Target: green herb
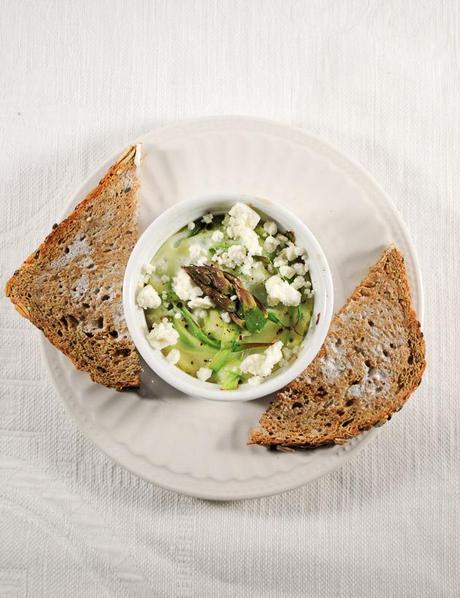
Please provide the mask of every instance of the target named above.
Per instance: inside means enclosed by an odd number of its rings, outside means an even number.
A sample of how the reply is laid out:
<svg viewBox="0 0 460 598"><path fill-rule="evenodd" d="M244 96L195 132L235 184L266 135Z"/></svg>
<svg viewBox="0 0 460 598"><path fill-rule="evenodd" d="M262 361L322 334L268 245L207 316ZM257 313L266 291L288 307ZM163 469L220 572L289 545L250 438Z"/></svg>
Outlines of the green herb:
<svg viewBox="0 0 460 598"><path fill-rule="evenodd" d="M246 329L250 332L260 332L263 328L266 322L266 318L262 311L261 311L257 306L244 312L245 320L245 325Z"/></svg>

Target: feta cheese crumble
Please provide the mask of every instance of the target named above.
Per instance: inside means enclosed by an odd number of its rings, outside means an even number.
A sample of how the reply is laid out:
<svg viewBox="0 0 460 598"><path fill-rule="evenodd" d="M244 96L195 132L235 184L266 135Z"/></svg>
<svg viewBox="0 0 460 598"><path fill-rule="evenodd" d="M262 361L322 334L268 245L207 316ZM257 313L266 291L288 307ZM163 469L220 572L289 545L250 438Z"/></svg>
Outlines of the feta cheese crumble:
<svg viewBox="0 0 460 598"><path fill-rule="evenodd" d="M246 251L244 247L240 245L234 245L229 248L227 252L223 254L224 265L230 268L234 268L236 266L240 266L244 261L246 257Z"/></svg>
<svg viewBox="0 0 460 598"><path fill-rule="evenodd" d="M240 365L240 369L242 373L249 374L259 377L266 377L270 375L274 366L281 361L283 357L282 351L283 343L279 341L267 348L263 354L258 353L247 356Z"/></svg>
<svg viewBox="0 0 460 598"><path fill-rule="evenodd" d="M163 318L161 322L154 324L151 330L147 335L147 340L154 349L160 350L169 346L176 344L179 338L179 334L174 327L171 322L169 322L167 318Z"/></svg>
<svg viewBox="0 0 460 598"><path fill-rule="evenodd" d="M208 262L207 253L206 249L202 246L198 244L192 244L189 248L189 263L195 265L200 265L198 266L204 265Z"/></svg>
<svg viewBox="0 0 460 598"><path fill-rule="evenodd" d="M241 245L236 244L229 247L227 251L223 252L218 251L213 257L212 259L224 268L229 269L234 269L246 263L249 259L253 260L247 256L245 247Z"/></svg>
<svg viewBox="0 0 460 598"><path fill-rule="evenodd" d="M275 222L271 221L268 221L264 223L263 227L267 234L273 237L277 232L277 226Z"/></svg>
<svg viewBox="0 0 460 598"><path fill-rule="evenodd" d="M302 255L303 255L304 251L303 249L290 242L287 247L283 250L283 254L286 258L289 261L293 261L298 257Z"/></svg>
<svg viewBox="0 0 460 598"><path fill-rule="evenodd" d="M227 227L227 235L231 238L240 239L246 248L249 255L260 255L261 251L261 247L259 243L259 238L257 234L254 230L260 220L260 216L251 208L247 205L239 202L232 207L229 212L229 223Z"/></svg>
<svg viewBox="0 0 460 598"><path fill-rule="evenodd" d="M192 300L203 295L201 288L194 284L192 280L188 274L181 267L173 280L173 290L182 301L187 301Z"/></svg>
<svg viewBox="0 0 460 598"><path fill-rule="evenodd" d="M142 272L146 274L152 274L154 271L154 267L149 263L147 263L142 266Z"/></svg>
<svg viewBox="0 0 460 598"><path fill-rule="evenodd" d="M305 264L305 263L298 262L293 264L292 267L297 275L304 275L307 273L308 269Z"/></svg>
<svg viewBox="0 0 460 598"><path fill-rule="evenodd" d="M151 285L148 285L139 290L136 297L136 301L138 306L144 309L153 309L159 307L161 304L161 299L157 292Z"/></svg>
<svg viewBox="0 0 460 598"><path fill-rule="evenodd" d="M243 203L239 202L231 206L233 207L229 210L230 220L230 226L237 227L242 227L249 228L253 230L257 225L260 220L260 216L251 207Z"/></svg>
<svg viewBox="0 0 460 598"><path fill-rule="evenodd" d="M168 354L166 357L166 360L173 365L176 365L180 359L181 355L180 356L180 351L176 349L172 349Z"/></svg>
<svg viewBox="0 0 460 598"><path fill-rule="evenodd" d="M275 252L277 247L280 245L280 241L276 238L272 236L269 236L265 239L264 244L264 250L268 253L273 253Z"/></svg>
<svg viewBox="0 0 460 598"><path fill-rule="evenodd" d="M137 304L144 309L152 309L145 315L149 331L146 337L152 348L162 351L166 361L201 380L221 384L224 390L236 389L243 382L255 387L292 361L304 343L310 320L309 316L299 320L299 310L310 316L313 312L312 292L306 250L296 245L294 234L280 232L277 224L245 203L239 201L225 213L203 213L168 238L154 256L151 263L143 265L136 295ZM286 309L290 306L300 306L299 309ZM218 364L215 369L208 366L212 363ZM295 326L296 334L291 333ZM198 363L197 348L200 354Z"/></svg>
<svg viewBox="0 0 460 598"><path fill-rule="evenodd" d="M203 320L207 315L207 311L204 309L203 309L197 308L199 309L194 309L192 312L192 314L195 320Z"/></svg>
<svg viewBox="0 0 460 598"><path fill-rule="evenodd" d="M242 242L246 248L249 255L261 255L262 251L259 241L259 237L255 231L247 228L241 228L238 232L238 237Z"/></svg>
<svg viewBox="0 0 460 598"><path fill-rule="evenodd" d="M200 367L196 373L197 378L202 381L207 381L212 375L212 371L210 368Z"/></svg>
<svg viewBox="0 0 460 598"><path fill-rule="evenodd" d="M296 289L299 289L306 286L306 281L304 277L302 276L297 276L292 283L292 287Z"/></svg>
<svg viewBox="0 0 460 598"><path fill-rule="evenodd" d="M279 269L279 268L283 266L288 265L288 263L284 256L282 255L280 255L276 257L273 262L274 267Z"/></svg>
<svg viewBox="0 0 460 598"><path fill-rule="evenodd" d="M187 306L191 309L201 308L202 309L207 309L211 308L215 306L214 302L207 296L203 297L197 297L189 301L188 300Z"/></svg>
<svg viewBox="0 0 460 598"><path fill-rule="evenodd" d="M231 320L230 316L228 312L221 312L220 315L221 319L226 323L230 323L231 321Z"/></svg>
<svg viewBox="0 0 460 598"><path fill-rule="evenodd" d="M216 230L212 233L211 238L211 240L216 243L220 242L224 239L224 235L222 231L218 230Z"/></svg>
<svg viewBox="0 0 460 598"><path fill-rule="evenodd" d="M245 260L240 269L240 272L245 275L249 277L252 277L255 264L254 265L254 260L252 256L247 256L246 260Z"/></svg>
<svg viewBox="0 0 460 598"><path fill-rule="evenodd" d="M285 278L289 279L293 277L295 273L295 269L288 265L284 265L279 268L279 270L280 274Z"/></svg>
<svg viewBox="0 0 460 598"><path fill-rule="evenodd" d="M267 272L262 262L256 262L251 265L251 270L249 275L254 283L260 283L264 282L267 276Z"/></svg>
<svg viewBox="0 0 460 598"><path fill-rule="evenodd" d="M300 304L301 300L301 293L278 275L274 275L268 279L265 283L268 299L268 304L271 306L275 306L280 303L287 306L296 306Z"/></svg>
<svg viewBox="0 0 460 598"><path fill-rule="evenodd" d="M166 259L164 258L160 259L156 265L157 266L153 266L153 271L156 272L160 273L164 273L168 265L168 263Z"/></svg>

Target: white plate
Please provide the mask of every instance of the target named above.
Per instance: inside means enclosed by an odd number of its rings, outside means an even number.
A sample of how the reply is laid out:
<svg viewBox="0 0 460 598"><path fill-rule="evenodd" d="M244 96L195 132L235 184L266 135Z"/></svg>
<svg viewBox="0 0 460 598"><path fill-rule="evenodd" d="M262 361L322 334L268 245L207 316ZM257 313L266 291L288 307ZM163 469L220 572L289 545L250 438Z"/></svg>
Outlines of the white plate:
<svg viewBox="0 0 460 598"><path fill-rule="evenodd" d="M360 167L323 142L301 131L264 120L238 117L224 117L197 120L155 130L142 138L145 155L143 162L140 221L141 230L165 208L182 199L219 193L248 194L282 202L306 222L321 244L328 258L334 279L336 308L342 305L347 296L389 243L396 242L405 256L415 306L421 319L423 310L421 281L415 255L404 224L389 200L369 175ZM113 459L136 474L158 485L192 496L220 500L240 499L274 494L299 486L336 468L367 442L376 432L371 431L343 446L291 453L283 453L246 445L247 432L256 424L269 399L234 404L204 401L182 395L157 377L147 366L139 392L118 393L92 383L87 375L74 369L68 360L43 340L44 356L56 388L83 432ZM68 205L67 212L95 185L120 151L87 180Z"/></svg>

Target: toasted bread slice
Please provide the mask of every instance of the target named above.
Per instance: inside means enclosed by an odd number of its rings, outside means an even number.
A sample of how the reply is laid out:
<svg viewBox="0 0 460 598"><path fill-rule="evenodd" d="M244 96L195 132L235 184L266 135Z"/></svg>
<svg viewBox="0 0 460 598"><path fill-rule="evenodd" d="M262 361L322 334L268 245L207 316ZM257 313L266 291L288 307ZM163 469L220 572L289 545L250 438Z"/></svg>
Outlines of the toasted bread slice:
<svg viewBox="0 0 460 598"><path fill-rule="evenodd" d="M259 426L251 432L249 444L313 447L335 443L341 444L368 429L383 423L399 410L419 384L425 367L425 347L420 325L411 304L410 292L402 255L396 247L390 247L372 268L344 306L333 318L327 338L316 358L300 376L280 392L261 418Z"/></svg>
<svg viewBox="0 0 460 598"><path fill-rule="evenodd" d="M110 169L98 185L63 222L54 226L52 231L40 246L11 277L6 286L6 292L18 311L42 331L52 344L68 356L76 367L89 373L93 381L118 389L138 386L140 381L140 361L134 345L129 336L122 309L122 285L126 263L138 236L137 225L137 195L139 183L136 171L138 148L134 145Z"/></svg>

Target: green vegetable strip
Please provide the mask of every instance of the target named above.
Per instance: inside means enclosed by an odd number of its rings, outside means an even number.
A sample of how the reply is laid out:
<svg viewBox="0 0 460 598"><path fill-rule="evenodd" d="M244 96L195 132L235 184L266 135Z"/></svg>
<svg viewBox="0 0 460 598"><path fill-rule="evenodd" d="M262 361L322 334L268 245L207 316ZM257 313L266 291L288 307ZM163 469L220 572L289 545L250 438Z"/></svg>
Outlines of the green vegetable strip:
<svg viewBox="0 0 460 598"><path fill-rule="evenodd" d="M214 348L220 350L221 346L220 342L206 335L193 318L192 314L185 308L181 308L177 307L178 311L182 314L187 323L189 324L191 333L198 339L209 346Z"/></svg>
<svg viewBox="0 0 460 598"><path fill-rule="evenodd" d="M212 369L213 373L217 373L221 368L225 366L229 359L232 353L231 349L222 349L218 351L211 361L209 365L210 369Z"/></svg>
<svg viewBox="0 0 460 598"><path fill-rule="evenodd" d="M194 236L201 232L204 228L204 223L200 221L195 221L195 226L192 230L188 232L187 238L193 237Z"/></svg>
<svg viewBox="0 0 460 598"><path fill-rule="evenodd" d="M302 308L300 303L297 307L297 317L296 326L299 323L302 318Z"/></svg>
<svg viewBox="0 0 460 598"><path fill-rule="evenodd" d="M302 309L301 304L299 304L296 309L296 321L293 327L292 328L296 334L300 336L304 336L305 333L299 332L298 332L296 328L302 318Z"/></svg>
<svg viewBox="0 0 460 598"><path fill-rule="evenodd" d="M222 242L219 242L214 244L209 247L209 251L214 253L219 249L227 250L227 249L233 245L237 244L237 243L226 241Z"/></svg>
<svg viewBox="0 0 460 598"><path fill-rule="evenodd" d="M281 326L283 327L287 327L276 315L274 312L270 311L268 311L268 319L276 324Z"/></svg>
<svg viewBox="0 0 460 598"><path fill-rule="evenodd" d="M240 380L241 376L238 372L228 372L225 377L221 386L222 391L223 390L233 390L237 388Z"/></svg>
<svg viewBox="0 0 460 598"><path fill-rule="evenodd" d="M204 223L198 220L199 221L195 221L195 227L191 230L187 230L185 235L176 241L174 245L175 248L178 248L184 240L188 239L202 232L204 228Z"/></svg>
<svg viewBox="0 0 460 598"><path fill-rule="evenodd" d="M233 352L239 352L251 349L258 348L266 348L274 344L275 341L269 342L258 342L240 343L236 341L232 343L231 350Z"/></svg>

